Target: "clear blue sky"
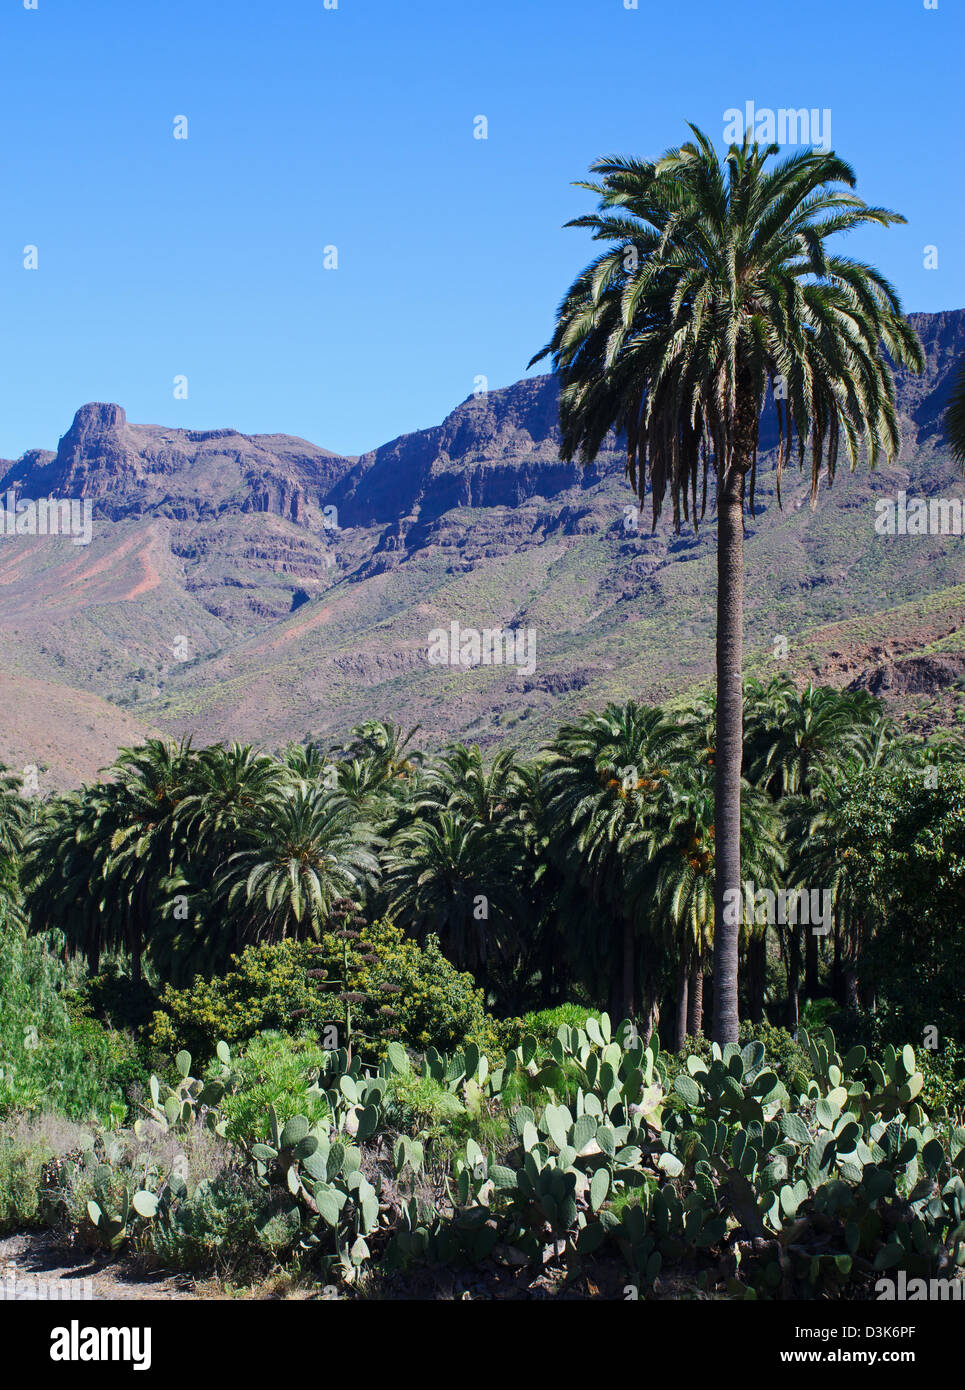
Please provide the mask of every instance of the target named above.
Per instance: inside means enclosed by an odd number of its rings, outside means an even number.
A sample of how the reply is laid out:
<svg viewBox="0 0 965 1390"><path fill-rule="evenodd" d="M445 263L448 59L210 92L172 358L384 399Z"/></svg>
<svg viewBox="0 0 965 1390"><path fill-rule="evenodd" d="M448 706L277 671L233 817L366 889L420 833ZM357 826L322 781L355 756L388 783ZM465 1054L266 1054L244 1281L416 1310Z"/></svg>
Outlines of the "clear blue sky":
<svg viewBox="0 0 965 1390"><path fill-rule="evenodd" d="M731 106L831 108L833 146L857 168L862 196L905 213L910 225L852 238L848 250L874 260L896 283L909 310L965 306L963 157L965 24L960 0L820 0L736 7L717 0L640 0L636 11L617 0L341 0L333 11L320 0L37 0L37 10L4 0L0 14L0 79L5 100L0 187L0 455L13 458L30 446L53 447L85 400L117 400L137 422L299 434L340 452L359 453L406 431L436 423L471 392L478 374L496 388L518 379L550 331L554 307L591 252L587 235L561 225L592 205L591 195L570 186L601 153L655 154L685 138L688 118L723 142L723 112ZM923 269L923 246L938 247L938 270ZM338 246L339 269L323 269L324 247ZM22 267L27 244L38 246L39 270ZM174 376L188 376L188 399L174 400ZM488 140L473 139L475 116L488 117ZM188 140L172 138L177 115L188 116Z"/></svg>

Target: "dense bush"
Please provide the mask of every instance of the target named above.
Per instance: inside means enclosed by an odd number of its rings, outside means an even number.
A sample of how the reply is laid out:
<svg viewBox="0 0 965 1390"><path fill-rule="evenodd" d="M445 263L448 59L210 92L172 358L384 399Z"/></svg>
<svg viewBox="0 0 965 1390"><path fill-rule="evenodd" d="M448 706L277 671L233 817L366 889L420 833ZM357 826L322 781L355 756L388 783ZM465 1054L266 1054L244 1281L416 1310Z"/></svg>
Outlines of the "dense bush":
<svg viewBox="0 0 965 1390"><path fill-rule="evenodd" d="M42 940L27 937L15 925L0 932L0 1116L15 1110L29 1111L54 1110L73 1119L123 1117L125 1088L144 1074L132 1041L92 1020L72 1020L66 1001L67 971Z"/></svg>
<svg viewBox="0 0 965 1390"><path fill-rule="evenodd" d="M380 922L362 927L357 939L346 942L333 932L325 932L317 943L288 941L251 947L233 958L233 967L224 977L207 980L198 977L191 987L179 991L167 986L152 1025L153 1045L170 1053L181 1045L198 1054L211 1054L219 1037L236 1044L264 1031L321 1032L326 1023L346 1024L346 1003L338 994L348 992L362 996L351 1004L353 1029L371 1057L381 1056L391 1035L418 1051L430 1046L448 1050L470 1039L493 1051L497 1042L496 1026L486 1013L482 994L468 973L459 972L445 959L434 936L421 946L395 926ZM327 972L321 989L307 976L310 969Z"/></svg>
<svg viewBox="0 0 965 1390"><path fill-rule="evenodd" d="M173 1208L168 1220L155 1222L142 1235L142 1248L163 1266L187 1272L213 1272L222 1276L251 1277L267 1268L295 1242L298 1224L289 1216L290 1205L277 1197L268 1199L247 1167L240 1165L226 1167L210 1181L204 1180Z"/></svg>
<svg viewBox="0 0 965 1390"><path fill-rule="evenodd" d="M962 999L965 994L965 928L961 906L965 889L965 767L937 767L933 785L918 770L876 771L852 783L841 811L837 847L867 921L859 972L866 991L874 991L893 1013L888 1031L899 1037L921 1037L930 1025L944 1038L955 1037L960 1030Z"/></svg>
<svg viewBox="0 0 965 1390"><path fill-rule="evenodd" d="M145 1035L157 1006L157 992L147 981L135 982L121 970L116 962L111 962L96 974L84 976L78 985L67 993L68 1007L73 1018L89 1017L136 1036Z"/></svg>
<svg viewBox="0 0 965 1390"><path fill-rule="evenodd" d="M965 1044L943 1035L936 1035L922 1034L927 1040L934 1036L935 1048L925 1045L917 1049L918 1066L923 1075L922 1103L933 1115L947 1115L960 1123L965 1117ZM891 1045L900 1048L904 1034L902 1030L905 1009L885 1001L874 1010L860 1010L835 1014L830 1022L845 1048L866 1042L869 1052L876 1053Z"/></svg>
<svg viewBox="0 0 965 1390"><path fill-rule="evenodd" d="M298 1032L315 1027L320 1028L328 1015L306 975L311 963L309 943L290 941L250 947L232 958L232 967L224 976L208 980L198 976L192 986L178 991L168 985L162 993L161 1006L152 1020L151 1041L158 1050L172 1054L181 1045L197 1055L211 1055L218 1038L235 1045L266 1031Z"/></svg>
<svg viewBox="0 0 965 1390"><path fill-rule="evenodd" d="M278 1032L268 1032L252 1039L236 1058L235 1066L240 1077L240 1086L224 1097L221 1108L227 1122L227 1134L233 1138L268 1138L268 1108L273 1107L282 1124L295 1113L305 1114L313 1124L323 1120L328 1112L327 1102L315 1086L326 1055L315 1039L308 1037L294 1038Z"/></svg>
<svg viewBox="0 0 965 1390"><path fill-rule="evenodd" d="M525 1035L533 1035L542 1045L548 1045L556 1037L559 1027L564 1024L571 1027L584 1027L588 1017L599 1018L599 1011L568 1002L554 1007L528 1013L520 1018L501 1021L499 1025L501 1038L506 1048L519 1047Z"/></svg>
<svg viewBox="0 0 965 1390"><path fill-rule="evenodd" d="M72 1125L54 1116L45 1115L31 1116L22 1115L10 1118L0 1130L0 1234L30 1228L41 1224L43 1215L42 1208L43 1177L46 1166L60 1154L67 1152L76 1140Z"/></svg>

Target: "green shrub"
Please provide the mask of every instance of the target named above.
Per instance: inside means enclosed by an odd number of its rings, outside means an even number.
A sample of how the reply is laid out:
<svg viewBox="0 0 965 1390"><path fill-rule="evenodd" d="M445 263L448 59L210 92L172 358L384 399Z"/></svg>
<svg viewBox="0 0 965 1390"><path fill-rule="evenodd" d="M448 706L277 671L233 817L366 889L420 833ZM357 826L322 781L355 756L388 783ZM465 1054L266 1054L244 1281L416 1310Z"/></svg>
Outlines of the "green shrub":
<svg viewBox="0 0 965 1390"><path fill-rule="evenodd" d="M30 1228L40 1224L40 1198L42 1173L46 1165L55 1155L49 1142L42 1133L18 1135L0 1135L0 1234Z"/></svg>
<svg viewBox="0 0 965 1390"><path fill-rule="evenodd" d="M739 1042L742 1047L751 1041L759 1041L764 1045L768 1065L777 1075L778 1079L787 1089L791 1096L795 1096L806 1091L808 1082L813 1078L813 1068L809 1057L787 1029L773 1025L765 1020L758 1024L745 1020L739 1027Z"/></svg>
<svg viewBox="0 0 965 1390"><path fill-rule="evenodd" d="M600 1018L600 1011L568 1002L554 1007L528 1013L521 1018L508 1019L501 1022L500 1027L501 1040L506 1049L518 1047L526 1035L535 1036L541 1045L549 1045L557 1035L560 1025L578 1028L584 1027L588 1017Z"/></svg>
<svg viewBox="0 0 965 1390"><path fill-rule="evenodd" d="M388 995L400 1041L419 1053L432 1046L443 1052L452 1051L471 1041L497 1061L500 1052L498 1026L485 1009L483 990L476 988L471 973L458 971L442 953L438 938L431 934L422 946L391 925L379 924L364 931L359 947L376 950L380 962L360 988L370 988L374 993L383 985L399 992ZM384 1056L386 1043L380 1039L384 1028L381 1015L382 1001L377 997L362 1007L360 1025L375 1041L374 1054Z"/></svg>
<svg viewBox="0 0 965 1390"><path fill-rule="evenodd" d="M440 1135L448 1125L465 1115L466 1107L458 1097L433 1078L412 1071L392 1076L386 1098L386 1113L389 1121L399 1129L414 1134L425 1131L431 1138Z"/></svg>
<svg viewBox="0 0 965 1390"><path fill-rule="evenodd" d="M0 1126L0 1234L47 1224L50 1216L46 1193L48 1164L63 1162L67 1155L78 1153L81 1143L89 1141L89 1130L54 1114L12 1114Z"/></svg>
<svg viewBox="0 0 965 1390"><path fill-rule="evenodd" d="M65 1004L68 979L64 964L53 955L43 940L27 936L15 925L0 932L0 1117L16 1110L31 1111L52 1110L81 1121L90 1117L116 1122L124 1114L122 1082L130 1076L130 1057L120 1058L126 1046L100 1024L75 1025Z"/></svg>
<svg viewBox="0 0 965 1390"><path fill-rule="evenodd" d="M79 1017L74 1019L72 1026L73 1037L88 1057L96 1058L103 1080L111 1091L118 1091L125 1100L144 1091L148 1084L151 1071L145 1046L137 1041L131 1034L114 1030L92 1018Z"/></svg>
<svg viewBox="0 0 965 1390"><path fill-rule="evenodd" d="M151 1025L151 1041L157 1050L173 1055L182 1046L197 1056L212 1056L219 1039L233 1045L244 1042L261 1032L274 1031L301 1033L325 1022L325 1013L307 977L311 959L309 943L290 941L251 947L232 957L233 967L222 977L207 980L199 975L191 986L180 990L166 986Z"/></svg>
<svg viewBox="0 0 965 1390"><path fill-rule="evenodd" d="M323 1094L314 1087L326 1054L313 1037L292 1038L278 1032L269 1032L252 1039L232 1064L242 1077L240 1087L224 1097L220 1109L228 1122L227 1135L234 1139L268 1139L268 1108L273 1105L279 1120L282 1124L295 1113L305 1115L313 1124L327 1117L328 1107Z"/></svg>
<svg viewBox="0 0 965 1390"><path fill-rule="evenodd" d="M965 1122L965 1047L956 1041L948 1041L937 1052L920 1047L916 1053L919 1068L925 1078L921 1096L921 1103L931 1114L948 1116L960 1124Z"/></svg>
<svg viewBox="0 0 965 1390"><path fill-rule="evenodd" d="M136 983L113 962L95 975L86 975L67 997L68 1008L74 1019L90 1017L109 1024L113 1029L125 1030L137 1035L146 1034L158 1003L157 993L146 980Z"/></svg>
<svg viewBox="0 0 965 1390"><path fill-rule="evenodd" d="M961 1124L965 1118L965 1045L938 1032L939 1047L934 1051L924 1046L915 1047L918 1064L924 1078L921 1102L930 1113L951 1117ZM883 1000L875 1010L840 1011L832 1020L832 1027L846 1048L861 1043L873 1054L881 1053L889 1044L900 1049L908 1035L903 1024L904 1009Z"/></svg>
<svg viewBox="0 0 965 1390"><path fill-rule="evenodd" d="M268 1199L249 1171L237 1165L221 1171L212 1181L202 1181L191 1195L176 1204L165 1219L151 1222L144 1235L144 1247L160 1264L177 1270L251 1276L271 1266L292 1243L298 1232L298 1223L287 1214L291 1206L280 1198Z"/></svg>
<svg viewBox="0 0 965 1390"><path fill-rule="evenodd" d="M224 977L208 980L198 977L191 987L181 990L166 987L150 1033L155 1047L170 1054L182 1045L196 1055L211 1055L219 1038L234 1045L265 1031L320 1034L325 1023L345 1024L346 1004L338 995L344 991L343 941L332 932L323 934L313 954L313 943L288 941L248 948L233 959L234 967ZM358 938L348 943L349 987L364 998L352 1004L353 1028L366 1037L366 1055L381 1057L393 1032L406 1045L420 1052L430 1046L449 1051L470 1039L494 1056L499 1050L496 1023L485 1011L482 991L476 989L471 974L457 971L443 955L435 936L421 946L393 925L381 922L363 927ZM306 973L311 969L325 970L330 987L319 989Z"/></svg>

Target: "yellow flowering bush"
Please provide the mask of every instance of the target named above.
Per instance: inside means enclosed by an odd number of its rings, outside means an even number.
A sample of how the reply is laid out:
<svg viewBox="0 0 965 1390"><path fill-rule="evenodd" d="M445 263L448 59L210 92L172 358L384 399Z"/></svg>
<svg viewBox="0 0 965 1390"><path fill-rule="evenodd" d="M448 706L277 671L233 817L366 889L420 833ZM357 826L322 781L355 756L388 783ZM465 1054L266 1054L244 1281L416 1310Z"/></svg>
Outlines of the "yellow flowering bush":
<svg viewBox="0 0 965 1390"><path fill-rule="evenodd" d="M197 1057L211 1056L219 1038L235 1045L269 1029L296 1035L321 1032L326 1023L345 1023L346 1005L339 994L352 992L352 1027L366 1038L365 1052L381 1057L392 1036L417 1052L432 1046L450 1052L470 1039L497 1060L500 1052L495 1022L485 1011L483 995L468 973L457 971L442 953L437 937L430 936L422 946L392 923L381 921L361 926L356 938L345 940L332 931L323 932L318 941L288 941L250 947L232 958L232 967L224 976L207 980L198 976L191 986L179 990L167 985L152 1022L151 1041L158 1050L170 1054L184 1046ZM325 979L309 978L309 971L324 970Z"/></svg>

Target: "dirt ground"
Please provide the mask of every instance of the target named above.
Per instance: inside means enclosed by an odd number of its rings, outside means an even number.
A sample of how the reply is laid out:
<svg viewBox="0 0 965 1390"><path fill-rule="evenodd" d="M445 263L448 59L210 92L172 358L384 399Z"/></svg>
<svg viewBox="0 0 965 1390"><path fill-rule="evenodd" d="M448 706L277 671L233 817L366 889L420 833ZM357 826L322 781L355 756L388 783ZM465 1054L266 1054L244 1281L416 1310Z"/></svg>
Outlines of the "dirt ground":
<svg viewBox="0 0 965 1390"><path fill-rule="evenodd" d="M0 1237L0 1301L15 1299L169 1300L216 1296L207 1285L200 1287L184 1277L140 1272L109 1257L63 1249L46 1231Z"/></svg>
<svg viewBox="0 0 965 1390"><path fill-rule="evenodd" d="M18 1299L163 1300L360 1298L371 1300L461 1301L626 1298L626 1270L616 1262L591 1277L567 1287L561 1274L495 1266L491 1261L478 1270L426 1269L377 1277L352 1290L317 1284L295 1284L283 1276L252 1286L226 1286L218 1280L196 1281L187 1276L147 1270L106 1253L68 1249L50 1233L40 1231L0 1237L0 1301Z"/></svg>

